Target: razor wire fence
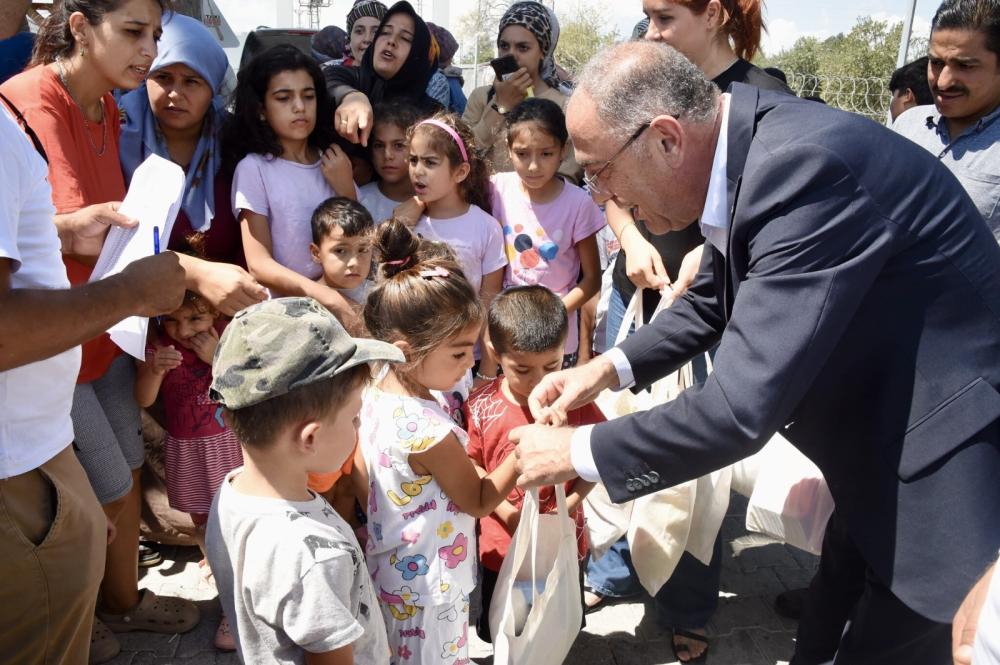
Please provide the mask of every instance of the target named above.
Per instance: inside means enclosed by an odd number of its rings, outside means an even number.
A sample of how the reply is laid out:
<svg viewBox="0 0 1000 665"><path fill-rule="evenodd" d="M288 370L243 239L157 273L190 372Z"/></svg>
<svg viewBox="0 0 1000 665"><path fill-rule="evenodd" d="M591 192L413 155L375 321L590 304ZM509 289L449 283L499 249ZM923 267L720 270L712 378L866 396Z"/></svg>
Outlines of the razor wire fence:
<svg viewBox="0 0 1000 665"><path fill-rule="evenodd" d="M786 73L789 86L795 94L801 97L818 97L830 106L865 116L879 123L884 122L887 116L891 97L888 87L888 79L876 77L866 78L845 77L794 73Z"/></svg>

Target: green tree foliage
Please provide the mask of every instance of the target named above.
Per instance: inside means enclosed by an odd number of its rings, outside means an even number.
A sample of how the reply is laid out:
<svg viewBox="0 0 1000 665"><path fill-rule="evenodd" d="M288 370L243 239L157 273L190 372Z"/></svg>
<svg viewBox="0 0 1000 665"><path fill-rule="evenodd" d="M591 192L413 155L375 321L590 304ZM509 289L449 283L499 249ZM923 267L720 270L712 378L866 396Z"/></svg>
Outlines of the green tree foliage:
<svg viewBox="0 0 1000 665"><path fill-rule="evenodd" d="M619 41L619 35L616 27L608 28L608 22L601 10L586 2L580 0L569 14L564 14L560 5L556 11L560 21L561 33L556 52L556 60L574 77L599 49Z"/></svg>

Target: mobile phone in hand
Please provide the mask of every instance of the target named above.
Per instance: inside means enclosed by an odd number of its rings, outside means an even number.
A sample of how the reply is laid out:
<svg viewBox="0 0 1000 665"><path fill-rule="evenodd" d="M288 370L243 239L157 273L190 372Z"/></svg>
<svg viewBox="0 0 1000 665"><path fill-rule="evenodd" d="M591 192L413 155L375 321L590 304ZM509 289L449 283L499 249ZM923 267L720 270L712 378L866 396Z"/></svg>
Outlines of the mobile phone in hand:
<svg viewBox="0 0 1000 665"><path fill-rule="evenodd" d="M509 55L491 60L490 64L496 74L497 78L503 81L507 80L510 76L520 68L516 60L513 55Z"/></svg>

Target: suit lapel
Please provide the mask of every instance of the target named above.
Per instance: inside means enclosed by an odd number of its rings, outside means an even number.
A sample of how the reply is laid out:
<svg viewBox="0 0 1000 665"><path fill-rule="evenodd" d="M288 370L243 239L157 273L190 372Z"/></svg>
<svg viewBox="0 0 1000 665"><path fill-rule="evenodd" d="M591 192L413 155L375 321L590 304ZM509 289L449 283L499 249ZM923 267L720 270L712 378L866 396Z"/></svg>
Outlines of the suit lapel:
<svg viewBox="0 0 1000 665"><path fill-rule="evenodd" d="M727 205L730 217L728 232L727 255L723 257L725 266L722 277L722 303L724 311L724 318L728 323L735 298L735 289L729 256L733 249L733 238L739 194L742 183L744 170L751 142L756 129L756 121L759 98L759 88L734 82L729 91L731 96L727 132Z"/></svg>

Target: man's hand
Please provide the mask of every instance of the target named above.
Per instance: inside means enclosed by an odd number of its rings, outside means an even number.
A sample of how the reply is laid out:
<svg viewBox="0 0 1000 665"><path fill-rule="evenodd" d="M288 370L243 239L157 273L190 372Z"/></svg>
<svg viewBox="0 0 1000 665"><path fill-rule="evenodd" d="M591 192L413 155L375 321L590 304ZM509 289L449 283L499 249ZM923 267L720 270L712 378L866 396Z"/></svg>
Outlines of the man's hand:
<svg viewBox="0 0 1000 665"><path fill-rule="evenodd" d="M219 336L214 326L207 331L197 334L190 339L190 343L198 358L211 366L213 360L215 351L219 343Z"/></svg>
<svg viewBox="0 0 1000 665"><path fill-rule="evenodd" d="M129 302L134 304L134 315L151 317L175 311L181 304L185 290L185 276L177 255L169 252L145 257L126 266L121 273L108 279L118 280L129 293Z"/></svg>
<svg viewBox="0 0 1000 665"><path fill-rule="evenodd" d="M110 227L117 226L130 229L138 224L137 220L125 216L117 212L122 202L114 201L85 207L75 212L57 216L57 225L64 253L82 256L98 256L102 250L105 238Z"/></svg>
<svg viewBox="0 0 1000 665"><path fill-rule="evenodd" d="M368 139L373 127L373 117L372 106L366 95L360 92L352 92L344 97L343 101L337 108L334 116L335 129L341 136L353 143L367 146Z"/></svg>
<svg viewBox="0 0 1000 665"><path fill-rule="evenodd" d="M953 657L955 665L972 665L973 649L979 617L987 599L992 578L996 568L994 564L971 590L954 616L952 631L953 647Z"/></svg>
<svg viewBox="0 0 1000 665"><path fill-rule="evenodd" d="M246 270L231 264L211 262L182 254L180 260L187 277L189 288L202 296L218 311L228 316L233 316L242 309L267 299L267 292Z"/></svg>
<svg viewBox="0 0 1000 665"><path fill-rule="evenodd" d="M618 385L618 376L613 364L604 357L597 357L585 365L548 374L541 381L532 391L528 400L529 408L535 420L538 424L561 426L568 422L568 412L594 401L601 391Z"/></svg>
<svg viewBox="0 0 1000 665"><path fill-rule="evenodd" d="M571 461L570 443L574 428L561 427L557 428L535 424L516 428L509 433L509 440L516 445L515 454L517 458L518 486L523 488L553 485L578 477Z"/></svg>

